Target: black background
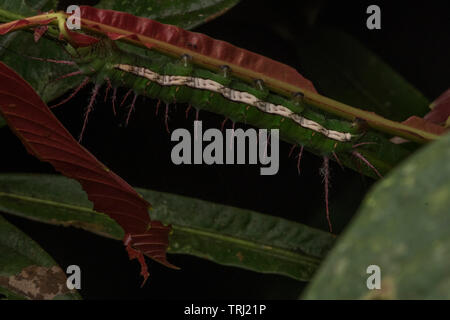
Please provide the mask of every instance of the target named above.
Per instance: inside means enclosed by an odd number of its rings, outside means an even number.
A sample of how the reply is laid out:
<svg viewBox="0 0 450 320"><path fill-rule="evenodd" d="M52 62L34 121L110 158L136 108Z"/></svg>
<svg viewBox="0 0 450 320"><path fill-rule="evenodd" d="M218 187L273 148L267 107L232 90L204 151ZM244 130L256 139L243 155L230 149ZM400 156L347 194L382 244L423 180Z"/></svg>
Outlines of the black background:
<svg viewBox="0 0 450 320"><path fill-rule="evenodd" d="M124 127L125 110L117 117L113 117L110 103L103 104L103 99L98 99L90 118L83 143L92 153L132 185L151 189L185 195L283 217L327 230L324 209L324 193L319 170L322 160L312 154L303 154L301 176L297 175L295 159L288 159L290 145L280 142L280 172L275 176L259 176L259 166L174 166L170 160L170 152L173 145L164 127L163 109L155 116L155 101L140 97L128 127ZM315 22L316 26L327 25L348 32L377 54L431 100L435 98L449 87L448 73L450 69L449 26L450 9L447 1L429 1L416 4L410 1L297 1L293 2L245 0L221 17L195 30L265 55L293 66L302 72L294 53L293 46L280 38L274 31L274 26L284 26L296 31L299 38L307 31L304 16L307 9L320 3L320 9ZM50 226L10 216L5 217L33 238L64 268L74 263L82 268L82 296L87 299L108 298L296 298L301 292L306 284L281 276L259 274L231 267L222 266L190 256L169 255L170 262L181 267L182 271L172 271L149 261L151 275L148 283L143 289L139 288L141 282L137 261L129 262L122 243L102 238L80 230ZM333 162L331 179L330 204L333 224L337 234L347 225L373 181L347 169L343 171ZM6 128L0 130L2 137L2 156L0 162L2 172L31 172L54 173L53 168L28 155L16 137ZM55 113L76 138L82 125L84 111L93 86L88 86L69 103L57 109ZM195 112L190 113L189 121L185 119L185 105L171 106L169 126L172 130L180 127L191 128ZM379 4L382 12L382 30L369 31L366 27L366 7L371 4ZM216 115L200 112L203 128L218 127L223 119ZM78 1L62 1L61 8ZM123 87L119 92L121 97L127 92ZM236 128L247 128L239 123ZM94 1L83 1L90 5Z"/></svg>

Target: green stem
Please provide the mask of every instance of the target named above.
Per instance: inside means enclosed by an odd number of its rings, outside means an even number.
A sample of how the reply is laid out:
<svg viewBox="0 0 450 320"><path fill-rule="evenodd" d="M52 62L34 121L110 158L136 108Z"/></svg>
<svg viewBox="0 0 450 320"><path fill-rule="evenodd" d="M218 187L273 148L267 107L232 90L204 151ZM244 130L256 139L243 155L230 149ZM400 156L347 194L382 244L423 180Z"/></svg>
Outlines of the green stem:
<svg viewBox="0 0 450 320"><path fill-rule="evenodd" d="M292 97L294 93L301 92L304 94L304 99L310 104L318 108L344 118L348 120L353 121L358 119L366 121L369 126L378 131L386 133L420 143L423 143L440 138L437 135L390 120L371 112L356 108L285 82L270 77L270 76L258 74L250 70L237 66L232 66L235 75L240 78L246 81L258 78L264 81L268 88L287 97ZM142 36L140 41L125 37L117 41L125 41L145 48L145 43L153 45L153 49L172 56L180 56L186 53L190 55L194 63L212 70L219 70L223 62L194 52L186 52L186 49L177 47L167 43L163 43L154 39ZM59 33L55 32L50 35L54 38L62 34L67 38L68 36L63 26L67 16L63 11L58 13L46 14L29 18L31 20L38 21L44 17L54 17L57 19L51 23L59 25ZM92 22L81 18L82 24L82 29L102 34L97 28L91 28ZM2 17L10 20L23 18L22 17L0 9L0 20ZM131 35L129 31L123 30L109 26L103 25L103 30L126 35Z"/></svg>
<svg viewBox="0 0 450 320"><path fill-rule="evenodd" d="M20 15L13 13L9 11L4 10L0 8L0 21L3 22L9 22L11 21L23 19L24 17Z"/></svg>
<svg viewBox="0 0 450 320"><path fill-rule="evenodd" d="M440 138L437 135L405 125L401 123L384 118L374 113L353 107L299 87L241 67L236 65L230 65L234 75L246 81L253 81L253 79L260 79L264 81L265 85L273 91L290 98L296 93L302 92L307 102L323 110L352 121L359 119L366 121L373 129L420 143L423 143ZM159 51L165 54L178 57L184 54L190 54L193 63L214 71L218 71L224 62L201 54L144 36L140 34L140 40L135 40L129 36L118 40L128 42L141 47L147 48L147 45L151 45L153 50ZM81 18L82 25L82 29L97 33L111 32L121 34L128 36L133 33L107 25L100 26L103 32L98 30L99 23L91 21Z"/></svg>

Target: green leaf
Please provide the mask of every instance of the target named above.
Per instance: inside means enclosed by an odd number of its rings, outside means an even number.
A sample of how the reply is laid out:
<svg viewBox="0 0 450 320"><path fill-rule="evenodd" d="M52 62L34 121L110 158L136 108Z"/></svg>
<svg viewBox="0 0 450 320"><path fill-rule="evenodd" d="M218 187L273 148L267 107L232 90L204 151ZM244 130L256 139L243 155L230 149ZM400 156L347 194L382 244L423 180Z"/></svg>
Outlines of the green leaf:
<svg viewBox="0 0 450 320"><path fill-rule="evenodd" d="M450 135L447 135L417 153L378 183L365 199L356 217L340 239L314 278L304 297L308 299L450 299L450 231L448 227L450 202ZM369 265L378 265L381 270L381 290L368 290L366 283L369 276L366 272Z"/></svg>
<svg viewBox="0 0 450 320"><path fill-rule="evenodd" d="M324 95L355 107L374 112L391 120L400 121L406 120L411 115L424 116L429 110L429 101L415 88L399 74L376 55L361 44L358 40L343 32L328 28L308 31L308 36L297 47L297 53L301 67L301 72L314 83L318 91Z"/></svg>
<svg viewBox="0 0 450 320"><path fill-rule="evenodd" d="M22 76L35 89L45 102L48 102L59 97L67 91L79 85L84 77L82 76L75 76L56 81L61 76L76 71L75 67L62 64L34 60L28 57L47 58L58 60L71 60L68 55L55 41L42 37L37 44L35 43L31 32L21 31L17 31L0 38L0 60L12 68Z"/></svg>
<svg viewBox="0 0 450 320"><path fill-rule="evenodd" d="M136 189L154 206L150 213L152 218L173 225L173 233L170 239L169 253L177 253L188 254L207 259L221 264L234 266L260 272L281 274L300 280L309 280L322 259L333 244L335 238L329 234L297 223L247 210L229 207L195 199L148 190ZM92 210L92 205L78 183L61 176L17 174L1 174L0 179L0 211L43 222L68 226L75 226L105 236L116 239L122 239L124 234L120 226L107 216Z"/></svg>
<svg viewBox="0 0 450 320"><path fill-rule="evenodd" d="M33 33L28 31L18 31L0 37L0 60L4 62L15 70L25 79L26 79L46 102L53 100L72 88L77 87L83 78L79 76L70 78L55 82L48 86L46 86L48 82L55 79L64 74L77 70L70 66L34 60L28 57L51 58L57 60L68 60L69 56L66 53L56 42L44 37L40 39L38 43L34 43ZM0 0L0 22L6 22L30 16L36 15L41 11L48 10L52 8L56 8L57 0L41 0L19 1ZM6 125L3 119L0 119L0 127Z"/></svg>
<svg viewBox="0 0 450 320"><path fill-rule="evenodd" d="M38 0L16 1L0 0L0 17L1 21L9 21L17 19L24 16L29 16L34 15L38 13L38 11L44 11L56 7L58 0Z"/></svg>
<svg viewBox="0 0 450 320"><path fill-rule="evenodd" d="M142 0L102 0L95 6L102 9L110 9L118 11L124 11L139 16L157 20L163 23L175 25L185 29L191 29L209 21L223 14L237 4L240 0L188 0L166 1Z"/></svg>
<svg viewBox="0 0 450 320"><path fill-rule="evenodd" d="M4 295L9 299L80 299L79 293L68 290L66 284L66 276L64 272L48 254L37 244L25 234L12 225L0 215L0 294Z"/></svg>

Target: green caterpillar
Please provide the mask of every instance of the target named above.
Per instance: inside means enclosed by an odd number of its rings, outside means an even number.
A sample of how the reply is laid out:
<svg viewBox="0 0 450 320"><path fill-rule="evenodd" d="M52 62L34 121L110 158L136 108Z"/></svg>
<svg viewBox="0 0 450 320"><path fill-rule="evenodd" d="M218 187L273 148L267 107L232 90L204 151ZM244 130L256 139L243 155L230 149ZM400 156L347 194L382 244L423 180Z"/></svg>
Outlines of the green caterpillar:
<svg viewBox="0 0 450 320"><path fill-rule="evenodd" d="M302 100L301 96L294 96L290 100L265 88L261 80L255 79L253 86L233 76L232 71L224 65L222 72L218 73L193 65L187 55L176 59L151 50L144 56L122 51L110 39L105 39L88 48L80 48L73 53L74 59L83 74L92 78L96 84L100 85L108 81L112 87L121 86L131 88L135 94L161 100L167 104L174 103L188 103L196 108L220 114L235 122L240 122L263 128L280 130L280 136L283 140L302 146L318 155L328 155L334 152L339 153L349 151L361 135L358 126L349 121L326 117L323 113L318 112ZM207 85L221 84L220 90L207 89ZM242 102L230 95L243 95ZM244 103L250 96L255 104ZM269 105L271 110L261 111ZM167 80L164 84L164 75Z"/></svg>
<svg viewBox="0 0 450 320"><path fill-rule="evenodd" d="M108 83L107 92L112 86L115 90L120 86L128 87L134 95L127 121L128 122L138 95L144 95L166 103L166 128L168 105L177 102L187 103L200 110L206 110L222 115L234 122L240 122L267 129L279 129L281 139L323 157L333 156L339 163L339 157L345 165L374 178L382 176L376 171L386 172L396 163L408 155L409 151L390 143L387 135L365 128L365 122L358 119L358 109L346 107L351 116L340 111L335 114L346 114L347 121L327 111L327 99L318 97L323 110L307 103L315 102L315 87L292 68L265 57L204 35L187 31L174 26L165 25L149 19L137 17L121 12L81 6L81 19L83 33L71 31L64 27L67 15L63 13L49 13L0 25L0 35L19 28L56 22L60 31L59 38L67 40L67 49L80 70L59 78L82 74L86 78L70 97L56 105L66 102L91 80L95 85L87 110L81 136L101 85ZM380 119L385 122L382 126L399 125ZM411 128L404 128L410 136ZM113 108L116 95L113 94ZM366 163L362 167L359 162Z"/></svg>

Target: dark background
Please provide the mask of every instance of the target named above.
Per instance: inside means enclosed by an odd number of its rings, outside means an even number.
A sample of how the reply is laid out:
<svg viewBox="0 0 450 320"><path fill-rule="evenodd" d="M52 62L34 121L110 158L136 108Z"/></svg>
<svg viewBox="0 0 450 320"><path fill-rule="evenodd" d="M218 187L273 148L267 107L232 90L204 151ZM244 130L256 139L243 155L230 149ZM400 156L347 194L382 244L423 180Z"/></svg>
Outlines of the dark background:
<svg viewBox="0 0 450 320"><path fill-rule="evenodd" d="M98 99L84 135L83 145L108 166L134 186L175 193L283 217L327 230L324 208L324 193L319 170L322 161L319 157L305 153L301 162L302 174L297 176L296 159L287 159L291 145L280 142L280 172L274 176L259 176L259 166L174 166L169 159L173 144L164 128L163 107L155 117L155 101L140 97L128 127L124 127L125 110L117 117L113 117L110 103L103 104L103 99ZM383 59L432 101L449 87L448 73L450 69L449 26L450 9L447 1L430 1L414 4L410 1L345 1L297 1L293 2L245 0L221 17L194 30L268 56L293 66L302 72L294 53L293 46L279 37L273 28L281 26L294 30L300 40L308 30L306 21L313 18L312 12L316 9L315 26L327 25L350 33ZM10 216L5 217L33 238L64 268L74 263L82 268L82 296L87 299L108 298L296 298L306 284L282 276L261 274L221 265L184 255L170 255L168 260L182 268L181 272L170 270L149 261L150 279L144 289L139 288L141 281L137 261L129 262L121 242L105 239L80 230L46 225ZM347 169L343 171L333 161L331 168L330 204L333 226L338 234L347 225L373 181ZM16 137L5 128L1 130L3 154L0 161L2 172L31 172L54 173L53 168L28 155ZM82 125L84 111L93 86L87 86L70 103L58 108L55 112L64 125L77 137ZM185 105L171 106L169 126L172 130L179 127L191 128L194 112L185 120ZM373 31L366 29L366 7L371 4L379 4L382 12L382 29ZM218 127L223 119L216 115L200 112L203 128ZM78 1L66 1L61 4L62 8ZM121 88L119 98L128 90ZM96 1L77 2L91 5ZM247 128L241 124L237 124L236 128Z"/></svg>

